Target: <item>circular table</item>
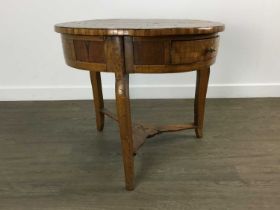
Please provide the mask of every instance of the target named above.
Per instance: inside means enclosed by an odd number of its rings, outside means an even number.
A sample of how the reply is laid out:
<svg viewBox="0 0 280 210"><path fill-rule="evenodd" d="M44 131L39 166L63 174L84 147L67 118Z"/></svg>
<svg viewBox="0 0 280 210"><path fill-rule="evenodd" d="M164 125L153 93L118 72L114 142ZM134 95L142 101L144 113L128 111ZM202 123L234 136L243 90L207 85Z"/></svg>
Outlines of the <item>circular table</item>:
<svg viewBox="0 0 280 210"><path fill-rule="evenodd" d="M178 19L179 20L155 19L108 19L104 20L93 20L63 23L55 25L55 31L61 34L65 60L69 66L79 69L89 70L93 91L97 130L102 132L104 125L104 114L118 122L120 130L125 178L126 190L134 190L134 156L141 145L144 143L145 139L164 132L170 132L188 129L195 129L196 136L201 139L202 135L205 104L205 100L207 91L210 67L215 61L218 49L219 39L218 32L224 31L224 25L216 22ZM131 117L129 91L129 74L140 73L170 73L194 71L194 69L197 73L196 88L194 108L194 121L188 124L178 125L156 126L149 126L136 123L132 124ZM108 110L104 108L100 72L111 72L115 74L115 87L117 114L116 116Z"/></svg>

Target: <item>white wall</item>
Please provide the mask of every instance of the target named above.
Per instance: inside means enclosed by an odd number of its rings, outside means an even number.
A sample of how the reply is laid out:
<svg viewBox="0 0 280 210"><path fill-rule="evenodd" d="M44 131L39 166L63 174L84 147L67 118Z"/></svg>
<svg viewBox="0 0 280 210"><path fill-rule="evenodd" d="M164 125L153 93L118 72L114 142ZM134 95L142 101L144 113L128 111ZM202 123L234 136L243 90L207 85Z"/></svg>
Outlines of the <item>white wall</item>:
<svg viewBox="0 0 280 210"><path fill-rule="evenodd" d="M73 70L64 64L62 49L59 35L54 32L53 27L55 23L78 20L101 18L174 18L207 19L215 21L220 21L226 24L226 31L221 34L220 49L216 64L212 68L208 97L280 97L280 91L280 0L213 0L209 1L201 0L143 0L139 1L125 0L58 0L54 1L38 0L0 0L0 58L1 63L0 72L0 100L38 100L61 99L86 99L91 98L90 82L86 71ZM136 98L172 98L193 97L194 93L195 73L184 73L183 74L153 75L131 75L131 97ZM103 81L105 98L114 98L114 80L112 74L103 74Z"/></svg>

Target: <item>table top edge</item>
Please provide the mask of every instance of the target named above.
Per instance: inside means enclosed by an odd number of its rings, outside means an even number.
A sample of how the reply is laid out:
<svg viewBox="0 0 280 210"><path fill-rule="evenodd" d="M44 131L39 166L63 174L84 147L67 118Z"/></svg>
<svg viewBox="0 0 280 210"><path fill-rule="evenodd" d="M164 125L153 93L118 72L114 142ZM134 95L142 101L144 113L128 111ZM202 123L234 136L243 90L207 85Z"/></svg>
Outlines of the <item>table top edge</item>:
<svg viewBox="0 0 280 210"><path fill-rule="evenodd" d="M177 19L97 19L95 20L79 21L62 23L56 24L54 28L56 32L64 34L81 35L88 35L111 36L157 36L180 35L190 35L209 34L221 32L225 30L225 26L223 23L210 21L199 20ZM84 27L82 23L89 23L90 21L94 21L98 23L98 21L112 21L114 25L114 21L134 21L142 23L146 21L154 21L159 23L159 25L162 21L164 26L169 25L164 22L168 21L176 24L176 20L182 24L178 26L173 26L167 27L159 26L147 28L143 26L137 28L137 26L133 27L134 26L129 25L129 27L115 27L111 25L108 27ZM184 25L184 21L186 21L186 27L181 27ZM188 22L192 21L189 27Z"/></svg>

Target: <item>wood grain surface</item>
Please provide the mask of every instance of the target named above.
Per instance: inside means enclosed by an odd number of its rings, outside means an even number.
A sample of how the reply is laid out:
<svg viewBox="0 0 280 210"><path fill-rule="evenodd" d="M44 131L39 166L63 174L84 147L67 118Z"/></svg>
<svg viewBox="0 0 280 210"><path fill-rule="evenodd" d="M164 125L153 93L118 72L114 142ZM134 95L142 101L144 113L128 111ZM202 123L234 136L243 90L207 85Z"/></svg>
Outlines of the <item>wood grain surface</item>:
<svg viewBox="0 0 280 210"><path fill-rule="evenodd" d="M55 25L55 31L61 33L67 34L84 35L115 35L122 36L126 35L133 36L156 36L179 35L206 34L215 33L223 31L225 27L223 23L199 20L177 19L102 19L96 20L91 20L71 22L63 23Z"/></svg>
<svg viewBox="0 0 280 210"><path fill-rule="evenodd" d="M124 45L124 52L126 67L125 71L128 73L169 73L193 71L202 67L211 65L215 62L218 50L219 42L219 36L216 34L211 34L207 35L177 36L151 37L135 37L125 36L123 41ZM111 45L115 44L111 40L111 36L87 36L62 34L62 38L65 60L68 65L75 68L93 71L116 72L110 60L114 56Z"/></svg>

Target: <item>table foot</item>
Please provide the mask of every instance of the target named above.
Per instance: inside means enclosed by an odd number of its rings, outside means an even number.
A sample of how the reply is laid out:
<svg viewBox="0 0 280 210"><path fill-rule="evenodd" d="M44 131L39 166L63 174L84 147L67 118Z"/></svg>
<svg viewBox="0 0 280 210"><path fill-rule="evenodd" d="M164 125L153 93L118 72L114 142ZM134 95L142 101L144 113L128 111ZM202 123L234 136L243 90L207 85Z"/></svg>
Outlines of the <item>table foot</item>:
<svg viewBox="0 0 280 210"><path fill-rule="evenodd" d="M203 130L199 128L195 128L196 137L198 138L202 138L203 136Z"/></svg>

